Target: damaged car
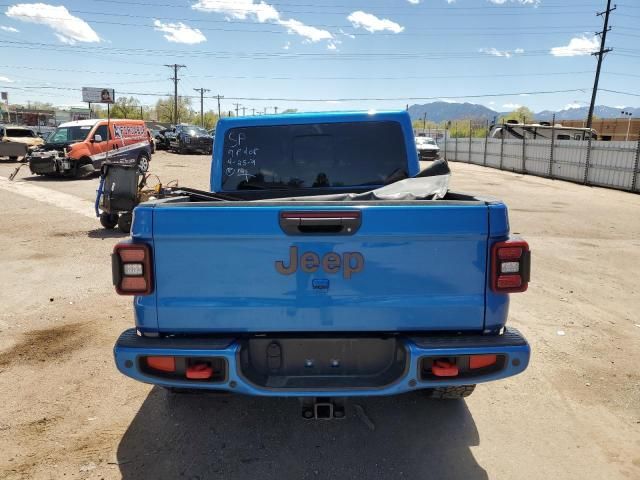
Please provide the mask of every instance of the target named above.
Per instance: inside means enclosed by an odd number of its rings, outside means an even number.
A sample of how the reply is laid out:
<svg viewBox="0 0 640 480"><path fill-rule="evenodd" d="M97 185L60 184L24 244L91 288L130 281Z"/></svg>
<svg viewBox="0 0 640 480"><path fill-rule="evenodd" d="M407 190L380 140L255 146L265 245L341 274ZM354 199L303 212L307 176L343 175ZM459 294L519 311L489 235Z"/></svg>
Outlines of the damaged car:
<svg viewBox="0 0 640 480"><path fill-rule="evenodd" d="M0 125L0 157L7 157L12 161L16 161L21 157L27 156L29 152L44 144L44 140L37 135L33 130L27 127L20 126Z"/></svg>
<svg viewBox="0 0 640 480"><path fill-rule="evenodd" d="M212 153L213 143L212 137L206 129L192 125L187 125L181 124L176 126L173 135L169 136L170 149L180 154L192 152L204 153L208 155Z"/></svg>
<svg viewBox="0 0 640 480"><path fill-rule="evenodd" d="M28 157L30 170L34 174L56 176L83 177L98 171L107 159L112 163L137 164L140 171L147 172L152 152L150 133L142 120L121 120L91 119L64 123L60 125L43 146L32 152Z"/></svg>

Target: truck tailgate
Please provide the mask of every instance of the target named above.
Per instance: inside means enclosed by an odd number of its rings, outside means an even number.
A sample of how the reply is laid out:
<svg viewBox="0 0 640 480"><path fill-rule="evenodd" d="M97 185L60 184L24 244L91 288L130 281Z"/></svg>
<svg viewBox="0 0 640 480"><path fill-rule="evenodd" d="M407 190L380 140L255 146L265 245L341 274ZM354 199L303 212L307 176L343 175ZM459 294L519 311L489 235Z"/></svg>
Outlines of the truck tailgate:
<svg viewBox="0 0 640 480"><path fill-rule="evenodd" d="M311 206L298 203L221 202L211 203L157 204L153 210L153 244L158 327L165 332L291 332L471 330L482 330L484 322L488 231L488 210L483 202L402 202ZM287 212L319 212L359 213L361 222L355 234L342 235L312 232L292 235L281 228L281 215Z"/></svg>

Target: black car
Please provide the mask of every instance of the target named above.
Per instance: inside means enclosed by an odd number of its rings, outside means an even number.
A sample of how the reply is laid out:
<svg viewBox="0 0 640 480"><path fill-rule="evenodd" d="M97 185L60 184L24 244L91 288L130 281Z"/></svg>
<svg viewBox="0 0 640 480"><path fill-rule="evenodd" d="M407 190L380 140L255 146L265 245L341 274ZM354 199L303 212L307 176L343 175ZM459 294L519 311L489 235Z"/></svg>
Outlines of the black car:
<svg viewBox="0 0 640 480"><path fill-rule="evenodd" d="M213 140L210 134L203 128L191 125L177 125L173 133L166 136L169 138L169 149L173 150L179 153L198 152L206 154L212 154Z"/></svg>
<svg viewBox="0 0 640 480"><path fill-rule="evenodd" d="M155 142L155 148L158 150L168 150L170 145L169 139L167 134L174 129L170 128L168 129L151 129Z"/></svg>

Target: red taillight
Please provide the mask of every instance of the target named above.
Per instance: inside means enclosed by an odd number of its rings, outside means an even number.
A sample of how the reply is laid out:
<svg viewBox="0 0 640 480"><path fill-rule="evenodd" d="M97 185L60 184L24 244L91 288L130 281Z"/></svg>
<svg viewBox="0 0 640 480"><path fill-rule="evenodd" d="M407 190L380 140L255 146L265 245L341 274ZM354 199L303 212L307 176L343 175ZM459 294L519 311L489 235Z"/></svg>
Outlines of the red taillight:
<svg viewBox="0 0 640 480"><path fill-rule="evenodd" d="M530 253L529 246L526 241L513 239L503 242L499 242L493 245L491 257L491 289L496 292L501 293L510 293L523 292L527 290L530 277Z"/></svg>
<svg viewBox="0 0 640 480"><path fill-rule="evenodd" d="M454 363L450 362L446 360L434 360L433 364L431 369L433 374L438 377L454 377L459 374L459 370L458 366Z"/></svg>
<svg viewBox="0 0 640 480"><path fill-rule="evenodd" d="M169 356L150 356L146 358L146 362L148 367L154 370L171 373L176 371L175 357Z"/></svg>
<svg viewBox="0 0 640 480"><path fill-rule="evenodd" d="M186 377L189 379L208 379L212 377L213 373L213 368L209 365L205 363L197 363L187 367L186 372Z"/></svg>
<svg viewBox="0 0 640 480"><path fill-rule="evenodd" d="M497 355L493 354L486 355L471 355L469 358L469 369L478 369L494 365L497 361Z"/></svg>
<svg viewBox="0 0 640 480"><path fill-rule="evenodd" d="M117 293L121 295L149 295L153 290L153 284L151 256L151 250L149 246L145 244L127 243L118 243L114 248L112 259L112 268L113 280Z"/></svg>

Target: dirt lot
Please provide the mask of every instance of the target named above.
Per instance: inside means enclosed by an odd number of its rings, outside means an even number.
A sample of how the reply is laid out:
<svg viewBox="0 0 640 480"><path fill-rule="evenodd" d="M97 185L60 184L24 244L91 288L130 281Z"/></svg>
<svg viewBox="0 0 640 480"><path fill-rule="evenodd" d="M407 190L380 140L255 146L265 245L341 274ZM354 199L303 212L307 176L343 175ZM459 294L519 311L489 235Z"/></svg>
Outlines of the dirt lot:
<svg viewBox="0 0 640 480"><path fill-rule="evenodd" d="M521 233L533 247L533 281L527 294L513 296L510 320L531 340L533 355L531 365L521 376L479 387L466 402L424 400L418 393L395 398L372 398L358 401L375 430L351 408L347 420L323 423L303 421L296 400L239 397L176 396L122 377L113 366L111 348L120 331L132 325L131 299L116 296L111 285L109 252L122 235L102 230L90 210L98 180L50 180L31 177L24 167L14 185L5 181L16 164L0 163L0 240L2 284L0 295L0 479L223 478L293 478L640 479L640 209L638 195L501 172L463 164L453 164L453 189L501 197L510 207L512 231ZM208 187L209 159L203 156L179 156L162 152L153 157L152 168L165 182L177 178L183 186Z"/></svg>

